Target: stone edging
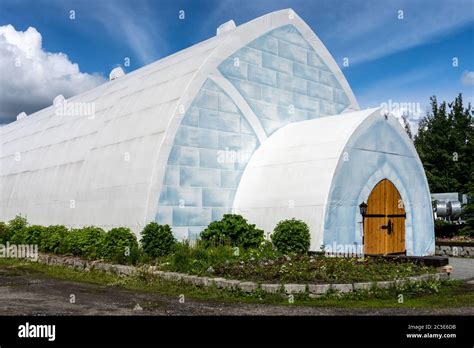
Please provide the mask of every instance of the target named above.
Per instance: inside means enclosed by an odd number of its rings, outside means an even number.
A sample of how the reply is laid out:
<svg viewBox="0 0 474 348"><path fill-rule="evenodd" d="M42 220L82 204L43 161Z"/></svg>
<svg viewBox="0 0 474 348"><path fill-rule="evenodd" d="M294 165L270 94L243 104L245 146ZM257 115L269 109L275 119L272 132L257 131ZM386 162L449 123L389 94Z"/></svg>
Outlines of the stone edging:
<svg viewBox="0 0 474 348"><path fill-rule="evenodd" d="M380 289L386 289L394 287L402 287L410 283L422 282L430 280L445 280L450 278L447 273L426 274L422 275L409 277L403 280L385 281L352 283L344 284L301 284L289 283L285 284L269 283L259 283L247 281L231 280L222 278L202 277L174 272L167 272L156 270L156 266L140 267L111 264L98 261L88 261L75 257L69 257L46 254L39 254L38 262L43 264L65 266L81 270L89 271L93 269L116 274L120 276L129 276L140 271L150 273L168 281L181 282L186 284L204 287L215 286L222 289L233 290L238 290L249 293L253 292L259 289L267 293L284 293L288 294L309 293L309 297L318 297L323 295L330 291L334 291L342 293L346 293L354 291Z"/></svg>
<svg viewBox="0 0 474 348"><path fill-rule="evenodd" d="M457 257L474 258L474 243L468 243L473 245L473 246L460 243L450 242L446 242L442 243L440 242L436 242L435 249L435 255L442 256L450 256Z"/></svg>

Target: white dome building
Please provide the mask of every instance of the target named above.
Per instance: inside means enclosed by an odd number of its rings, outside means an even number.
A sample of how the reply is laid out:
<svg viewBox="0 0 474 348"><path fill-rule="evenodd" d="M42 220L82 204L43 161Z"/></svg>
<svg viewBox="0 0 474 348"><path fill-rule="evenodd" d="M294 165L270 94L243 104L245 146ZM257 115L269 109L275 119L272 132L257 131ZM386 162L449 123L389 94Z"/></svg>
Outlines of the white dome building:
<svg viewBox="0 0 474 348"><path fill-rule="evenodd" d="M421 165L413 146L394 119L385 117L375 110L360 111L356 100L343 74L323 44L306 24L290 9L269 14L237 27L231 21L220 27L215 37L125 75L115 72L108 83L70 99L56 98L54 105L0 128L0 220L6 221L21 213L33 224L78 226L95 225L108 229L117 226L128 226L137 233L150 221L170 224L177 238L195 238L210 222L235 209L269 233L280 219L293 217L305 220L311 228L311 250L318 250L322 244L365 243L367 253L406 253L410 255L434 254L434 236L428 185ZM358 204L363 201L369 204L364 236L359 223ZM399 192L402 208L392 208Z"/></svg>

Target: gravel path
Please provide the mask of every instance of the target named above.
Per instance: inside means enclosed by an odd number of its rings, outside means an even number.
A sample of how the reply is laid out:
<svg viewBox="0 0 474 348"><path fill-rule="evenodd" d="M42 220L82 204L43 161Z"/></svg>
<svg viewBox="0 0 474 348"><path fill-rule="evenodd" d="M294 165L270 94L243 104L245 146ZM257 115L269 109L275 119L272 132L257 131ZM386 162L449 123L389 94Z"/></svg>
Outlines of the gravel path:
<svg viewBox="0 0 474 348"><path fill-rule="evenodd" d="M184 303L180 303L178 296L167 296L142 292L135 292L119 288L54 279L41 274L32 273L4 267L0 267L0 310L3 315L424 315L428 314L443 315L474 315L474 307L462 308L429 309L401 308L363 309L331 308L292 306L277 306L261 304L233 303L223 303L190 299L185 299ZM75 298L75 303L71 303L72 294Z"/></svg>

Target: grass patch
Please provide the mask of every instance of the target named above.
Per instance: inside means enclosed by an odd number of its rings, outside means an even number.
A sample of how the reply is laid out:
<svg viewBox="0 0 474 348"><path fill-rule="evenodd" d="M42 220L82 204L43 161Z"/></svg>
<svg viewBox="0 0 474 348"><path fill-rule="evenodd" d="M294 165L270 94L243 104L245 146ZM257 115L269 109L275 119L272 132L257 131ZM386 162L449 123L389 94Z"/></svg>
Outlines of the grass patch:
<svg viewBox="0 0 474 348"><path fill-rule="evenodd" d="M20 275L30 274L43 277L51 277L62 280L87 283L103 286L108 286L140 292L144 292L170 296L178 296L182 294L189 298L205 301L236 303L254 303L289 306L305 306L355 308L435 308L458 307L471 307L474 302L474 287L457 281L441 282L429 282L416 289L411 288L398 292L394 289L378 290L373 293L358 292L345 295L332 294L316 299L310 298L306 295L296 295L292 304L287 296L279 294L268 294L261 292L246 294L239 291L226 291L215 287L201 288L190 285L171 282L146 274L141 274L131 277L121 277L95 270L89 272L79 271L60 266L50 266L38 263L21 261L16 259L0 259L0 269ZM402 303L397 302L401 293L405 299Z"/></svg>

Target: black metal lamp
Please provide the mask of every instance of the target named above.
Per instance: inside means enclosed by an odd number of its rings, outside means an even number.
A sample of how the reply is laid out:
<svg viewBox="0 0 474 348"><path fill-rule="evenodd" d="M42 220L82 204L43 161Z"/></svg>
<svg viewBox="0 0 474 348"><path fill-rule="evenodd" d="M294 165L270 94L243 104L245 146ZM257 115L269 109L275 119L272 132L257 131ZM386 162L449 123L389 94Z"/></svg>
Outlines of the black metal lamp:
<svg viewBox="0 0 474 348"><path fill-rule="evenodd" d="M364 202L362 202L359 206L360 210L360 214L363 216L365 216L367 212L367 204Z"/></svg>

